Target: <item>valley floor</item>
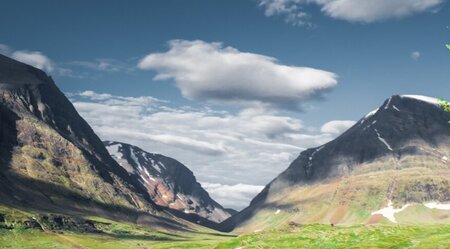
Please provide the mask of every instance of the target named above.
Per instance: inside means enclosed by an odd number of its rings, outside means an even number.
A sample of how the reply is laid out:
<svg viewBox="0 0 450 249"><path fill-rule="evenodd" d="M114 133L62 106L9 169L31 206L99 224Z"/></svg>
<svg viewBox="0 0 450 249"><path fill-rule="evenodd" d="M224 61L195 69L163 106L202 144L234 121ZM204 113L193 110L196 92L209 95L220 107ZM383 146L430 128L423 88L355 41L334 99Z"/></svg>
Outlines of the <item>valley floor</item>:
<svg viewBox="0 0 450 249"><path fill-rule="evenodd" d="M133 231L125 231L130 227L118 225L106 233L95 234L68 232L45 232L37 230L18 228L10 229L0 229L0 248L47 249L85 249L98 249L135 248L139 249L150 248L214 248L218 249L227 248L326 248L418 248L443 249L450 248L450 225L379 225L362 225L343 227L339 226L333 227L326 225L300 225L291 223L285 227L277 230L248 234L237 237L225 234L197 233L180 233L176 234L156 232L150 232L143 228L137 228Z"/></svg>

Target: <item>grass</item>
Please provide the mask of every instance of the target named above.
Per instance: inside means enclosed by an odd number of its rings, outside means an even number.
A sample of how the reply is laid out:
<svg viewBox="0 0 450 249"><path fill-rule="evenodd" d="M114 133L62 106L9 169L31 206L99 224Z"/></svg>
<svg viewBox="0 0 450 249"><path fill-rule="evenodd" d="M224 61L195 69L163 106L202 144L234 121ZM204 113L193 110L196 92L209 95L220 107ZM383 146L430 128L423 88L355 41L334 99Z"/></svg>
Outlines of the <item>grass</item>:
<svg viewBox="0 0 450 249"><path fill-rule="evenodd" d="M371 213L386 206L388 200L392 200L395 207L400 207L406 204L414 204L414 208L410 208L396 215L400 224L407 225L411 223L424 224L450 224L450 211L442 211L425 208L420 208L422 203L430 202L431 200L445 202L448 188L450 190L450 170L411 167L399 170L390 170L379 172L371 172L358 175L354 175L315 184L294 186L282 191L273 191L264 202L257 208L256 212L252 214L251 218L239 224L235 231L241 234L254 232L259 230L278 229L283 225L291 221L301 224L312 224L316 223L345 225L375 223L390 223L384 218L374 219ZM366 167L376 167L371 164ZM280 212L276 212L280 208Z"/></svg>
<svg viewBox="0 0 450 249"><path fill-rule="evenodd" d="M148 249L190 248L195 249L232 249L239 248L243 249L260 248L306 248L341 249L354 248L382 248L399 249L403 248L432 249L445 249L450 248L450 224L393 225L380 223L372 225L335 226L320 224L303 225L293 222L284 222L278 221L274 228L258 232L244 234L238 237L232 234L215 232L207 229L190 232L186 231L158 230L129 223L118 222L98 217L84 217L83 219L94 223L99 232L95 233L81 232L75 229L69 231L65 230L52 231L26 228L22 222L37 214L0 205L0 213L4 219L0 224L7 228L0 228L0 248L23 249ZM417 212L421 212L420 207L416 207ZM286 218L280 216L280 221Z"/></svg>
<svg viewBox="0 0 450 249"><path fill-rule="evenodd" d="M113 233L91 234L64 232L52 233L29 229L17 228L10 230L0 228L0 248L45 249L81 249L85 248L94 249L123 249L136 248L140 249L149 248L161 249L176 248L213 248L217 249L240 248L245 249L258 248L321 248L326 249L369 248L384 248L399 249L403 248L432 249L445 249L450 248L450 225L417 225L413 226L401 225L379 225L332 226L315 224L299 226L291 223L280 229L248 234L236 238L228 237L224 234L192 233L182 233L174 234L152 231L147 228L118 224L113 226L121 228ZM121 229L133 229L126 231Z"/></svg>
<svg viewBox="0 0 450 249"><path fill-rule="evenodd" d="M361 225L345 227L332 227L328 225L318 225L316 224L297 227L274 230L244 235L232 240L221 243L215 247L216 249L235 248L308 248L341 249L354 248L390 248L394 249L409 248L414 248L445 249L450 248L450 225L407 226L381 225Z"/></svg>
<svg viewBox="0 0 450 249"><path fill-rule="evenodd" d="M200 227L195 231L184 231L165 230L161 228L157 229L124 222L118 222L103 218L88 216L79 219L93 223L98 232L84 232L75 225L72 228L70 225L64 226L64 230L50 231L48 226L37 218L44 230L38 229L32 229L25 225L33 217L39 217L39 214L5 206L0 205L0 214L2 218L0 221L0 248L23 249L82 249L86 248L93 249L118 249L173 248L211 248L220 242L230 239L233 235L216 232L212 230Z"/></svg>

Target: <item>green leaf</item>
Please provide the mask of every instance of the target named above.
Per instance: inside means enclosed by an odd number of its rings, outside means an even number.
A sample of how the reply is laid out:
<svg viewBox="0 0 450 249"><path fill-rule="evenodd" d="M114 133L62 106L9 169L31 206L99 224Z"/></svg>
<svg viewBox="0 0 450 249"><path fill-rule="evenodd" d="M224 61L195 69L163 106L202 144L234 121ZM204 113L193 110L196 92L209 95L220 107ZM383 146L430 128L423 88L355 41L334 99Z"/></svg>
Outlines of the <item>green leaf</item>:
<svg viewBox="0 0 450 249"><path fill-rule="evenodd" d="M446 44L446 46L449 50L450 48L450 44Z"/></svg>

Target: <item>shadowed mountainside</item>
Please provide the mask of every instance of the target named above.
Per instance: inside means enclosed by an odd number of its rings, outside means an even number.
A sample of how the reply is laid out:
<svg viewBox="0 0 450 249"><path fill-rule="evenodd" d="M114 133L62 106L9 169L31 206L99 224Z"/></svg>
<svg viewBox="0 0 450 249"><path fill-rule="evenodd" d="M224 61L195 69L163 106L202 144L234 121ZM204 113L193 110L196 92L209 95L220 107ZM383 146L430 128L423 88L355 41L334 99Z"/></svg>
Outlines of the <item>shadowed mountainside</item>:
<svg viewBox="0 0 450 249"><path fill-rule="evenodd" d="M55 84L51 78L42 71L4 56L0 55L0 180L0 204L50 212L59 212L69 214L96 214L105 217L126 219L129 215L135 222L137 217L146 217L148 225L177 228L189 227L188 223L182 221L154 203L143 184L133 177L112 159L102 142Z"/></svg>

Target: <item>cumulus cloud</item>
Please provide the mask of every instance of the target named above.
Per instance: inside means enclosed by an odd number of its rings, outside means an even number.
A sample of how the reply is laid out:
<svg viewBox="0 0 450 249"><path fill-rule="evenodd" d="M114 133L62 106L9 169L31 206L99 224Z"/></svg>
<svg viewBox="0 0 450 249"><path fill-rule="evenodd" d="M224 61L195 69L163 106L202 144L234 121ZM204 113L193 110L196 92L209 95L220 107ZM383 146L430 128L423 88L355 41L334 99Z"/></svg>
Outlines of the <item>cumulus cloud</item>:
<svg viewBox="0 0 450 249"><path fill-rule="evenodd" d="M420 59L421 55L422 54L418 51L415 51L410 54L411 59L416 61Z"/></svg>
<svg viewBox="0 0 450 249"><path fill-rule="evenodd" d="M335 120L325 123L321 128L321 132L323 133L327 133L336 135L340 135L341 134L345 131L351 127L356 123L355 121L347 120Z"/></svg>
<svg viewBox="0 0 450 249"><path fill-rule="evenodd" d="M202 182L201 185L206 189L213 199L222 204L223 206L240 210L248 205L250 200L258 194L265 186L241 184L243 183L232 185L227 185L214 183Z"/></svg>
<svg viewBox="0 0 450 249"><path fill-rule="evenodd" d="M257 108L246 109L233 113L222 110L216 110L208 107L200 108L185 106L175 106L170 102L147 96L129 97L89 91L67 94L80 114L87 120L97 134L104 140L113 140L126 142L137 145L150 152L163 154L175 158L188 166L195 174L200 181L230 186L238 185L244 183L250 185L264 185L286 168L290 163L305 148L318 146L333 139L336 134L318 132L312 134L309 128L298 118L281 114L272 110ZM224 203L235 203L233 207L241 208L248 204L256 192L229 197ZM217 188L214 197L220 198L220 190L228 190L232 187ZM330 129L324 129L325 132L330 132Z"/></svg>
<svg viewBox="0 0 450 249"><path fill-rule="evenodd" d="M220 43L209 43L202 41L173 40L169 42L170 49L166 52L149 54L139 62L138 68L148 70L153 70L157 72L155 79L160 80L173 79L184 97L193 100L205 100L224 103L235 103L243 105L260 105L293 109L297 109L304 101L319 97L337 84L337 75L323 70L306 67L289 66L281 64L274 58L258 54L243 52L231 47L225 47Z"/></svg>
<svg viewBox="0 0 450 249"><path fill-rule="evenodd" d="M286 22L296 25L311 25L310 16L304 8L308 5L315 5L319 7L324 14L333 18L354 22L360 22L369 23L394 18L402 18L417 13L436 10L445 0L378 0L374 1L352 0L259 0L260 6L264 7L266 16L281 15L285 16Z"/></svg>
<svg viewBox="0 0 450 249"><path fill-rule="evenodd" d="M73 77L79 77L73 73L71 69L61 67L51 60L48 56L43 53L39 51L15 50L8 46L0 43L0 53L4 55L12 58L16 60L32 66L45 71L45 72L55 74L62 76Z"/></svg>
<svg viewBox="0 0 450 249"><path fill-rule="evenodd" d="M38 51L16 51L11 54L11 57L14 59L30 65L50 73L54 71L54 66L52 61L46 56L40 52Z"/></svg>

